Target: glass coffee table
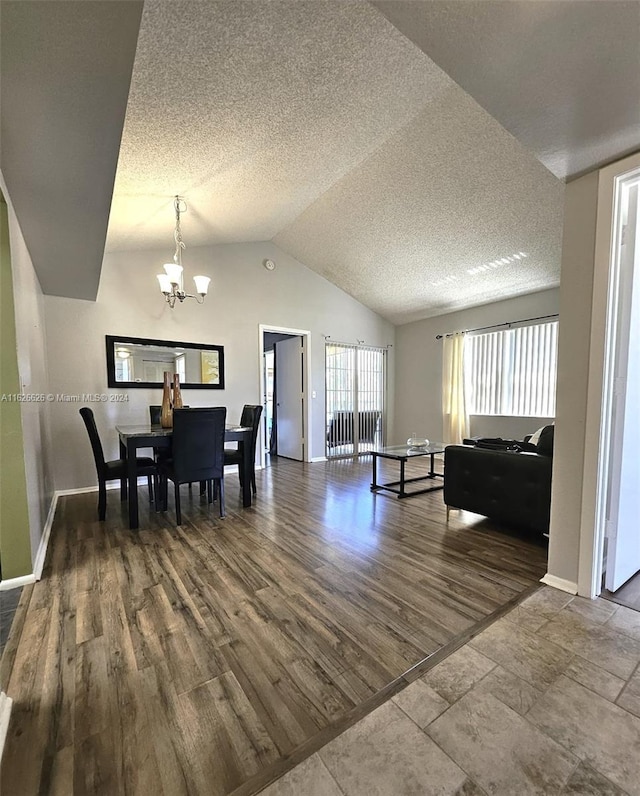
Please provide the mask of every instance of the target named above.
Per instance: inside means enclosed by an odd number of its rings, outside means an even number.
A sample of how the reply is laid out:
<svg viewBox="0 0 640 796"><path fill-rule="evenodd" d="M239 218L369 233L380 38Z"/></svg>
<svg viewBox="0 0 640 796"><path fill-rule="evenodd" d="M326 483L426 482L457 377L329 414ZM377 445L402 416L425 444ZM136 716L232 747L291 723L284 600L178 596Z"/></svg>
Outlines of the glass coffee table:
<svg viewBox="0 0 640 796"><path fill-rule="evenodd" d="M409 492L405 490L406 485L428 480L443 479L445 474L436 472L434 468L434 455L444 453L444 443L434 442L426 446L420 447L411 447L406 445L382 447L372 451L373 461L373 476L370 488L372 492L383 490L395 493L399 499L426 493L445 488L443 483L420 489L415 489ZM394 460L400 462L400 480L379 484L377 480L377 467L379 458ZM410 458L428 456L430 460L429 474L406 479L405 471L406 463Z"/></svg>

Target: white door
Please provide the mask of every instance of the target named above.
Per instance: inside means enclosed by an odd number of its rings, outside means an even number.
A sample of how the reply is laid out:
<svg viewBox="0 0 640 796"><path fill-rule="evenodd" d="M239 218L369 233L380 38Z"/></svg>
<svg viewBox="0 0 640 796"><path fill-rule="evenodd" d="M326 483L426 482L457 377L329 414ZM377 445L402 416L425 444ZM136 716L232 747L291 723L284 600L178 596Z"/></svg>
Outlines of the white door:
<svg viewBox="0 0 640 796"><path fill-rule="evenodd" d="M626 226L623 231L620 267L619 301L612 426L611 464L608 501L608 543L606 573L606 588L614 592L640 569L640 469L638 462L640 447L640 326L640 252L638 228L639 217L638 198L638 183L629 189Z"/></svg>
<svg viewBox="0 0 640 796"><path fill-rule="evenodd" d="M303 340L301 336L280 341L275 344L275 378L277 455L301 461L304 457L303 392Z"/></svg>

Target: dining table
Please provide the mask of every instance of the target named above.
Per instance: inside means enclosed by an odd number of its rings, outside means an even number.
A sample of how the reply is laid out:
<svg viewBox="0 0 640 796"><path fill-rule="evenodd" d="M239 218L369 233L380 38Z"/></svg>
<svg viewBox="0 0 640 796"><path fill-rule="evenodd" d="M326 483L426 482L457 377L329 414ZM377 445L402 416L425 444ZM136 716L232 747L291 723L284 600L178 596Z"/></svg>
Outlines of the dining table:
<svg viewBox="0 0 640 796"><path fill-rule="evenodd" d="M148 424L116 425L116 431L119 437L120 457L127 462L127 489L122 488L122 494L128 493L128 504L129 526L131 530L139 528L138 496L137 489L137 450L144 448L171 448L173 429ZM242 452L242 497L243 507L250 507L252 502L251 482L252 464L249 454L252 429L248 427L227 424L225 428L225 442L237 441Z"/></svg>

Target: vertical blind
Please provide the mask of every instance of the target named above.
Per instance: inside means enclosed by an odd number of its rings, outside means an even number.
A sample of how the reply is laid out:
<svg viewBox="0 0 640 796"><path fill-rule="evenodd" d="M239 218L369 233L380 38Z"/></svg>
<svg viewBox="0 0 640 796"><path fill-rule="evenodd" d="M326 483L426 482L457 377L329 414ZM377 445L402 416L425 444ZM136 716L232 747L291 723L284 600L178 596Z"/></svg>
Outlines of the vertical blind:
<svg viewBox="0 0 640 796"><path fill-rule="evenodd" d="M326 401L327 423L327 457L358 455L382 444L384 428L385 394L385 372L386 350L367 346L333 343L326 343Z"/></svg>
<svg viewBox="0 0 640 796"><path fill-rule="evenodd" d="M555 411L558 321L526 326L489 333L467 336L465 343L465 371L466 391L469 398L468 414L554 417Z"/></svg>

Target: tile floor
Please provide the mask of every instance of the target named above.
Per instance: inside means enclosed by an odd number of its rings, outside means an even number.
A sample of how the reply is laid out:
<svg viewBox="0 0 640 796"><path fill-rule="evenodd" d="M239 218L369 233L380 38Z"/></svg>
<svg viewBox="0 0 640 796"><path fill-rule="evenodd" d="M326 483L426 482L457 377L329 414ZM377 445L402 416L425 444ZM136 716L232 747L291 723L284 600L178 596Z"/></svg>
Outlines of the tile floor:
<svg viewBox="0 0 640 796"><path fill-rule="evenodd" d="M22 587L5 591L0 591L0 659L7 641L13 620L20 598L22 591Z"/></svg>
<svg viewBox="0 0 640 796"><path fill-rule="evenodd" d="M481 796L485 794L516 796L539 794L618 796L640 794L640 613L601 599L590 601L544 587L452 655L262 792L262 796L431 796Z"/></svg>

